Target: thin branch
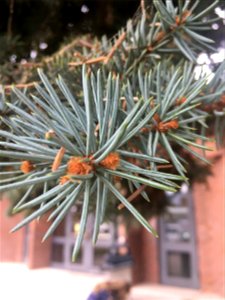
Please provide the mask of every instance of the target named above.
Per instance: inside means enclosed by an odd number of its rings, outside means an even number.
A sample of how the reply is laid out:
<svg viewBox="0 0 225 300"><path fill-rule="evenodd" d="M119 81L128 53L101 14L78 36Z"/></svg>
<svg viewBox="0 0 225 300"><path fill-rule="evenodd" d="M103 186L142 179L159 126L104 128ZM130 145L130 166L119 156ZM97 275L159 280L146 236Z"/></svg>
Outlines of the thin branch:
<svg viewBox="0 0 225 300"><path fill-rule="evenodd" d="M114 54L115 52L122 43L124 40L126 36L126 32L123 32L114 45L111 49L110 51L106 57L105 61L104 59L104 64L107 64Z"/></svg>
<svg viewBox="0 0 225 300"><path fill-rule="evenodd" d="M10 94L10 92L13 88L14 87L18 88L19 89L34 87L36 83L39 83L37 82L32 82L27 84L23 84L7 85L3 86L6 94Z"/></svg>
<svg viewBox="0 0 225 300"><path fill-rule="evenodd" d="M147 186L145 185L141 185L138 189L127 198L128 201L130 202L136 199L139 194L144 191ZM125 207L124 204L121 203L117 208L120 210Z"/></svg>
<svg viewBox="0 0 225 300"><path fill-rule="evenodd" d="M84 40L80 40L79 39L78 44L80 44L80 46L83 46L88 48L91 49L93 48L93 44L90 43Z"/></svg>
<svg viewBox="0 0 225 300"><path fill-rule="evenodd" d="M88 59L88 60L81 62L71 62L67 64L70 66L82 66L84 64L92 64L104 61L107 58L104 56L100 56L100 57Z"/></svg>

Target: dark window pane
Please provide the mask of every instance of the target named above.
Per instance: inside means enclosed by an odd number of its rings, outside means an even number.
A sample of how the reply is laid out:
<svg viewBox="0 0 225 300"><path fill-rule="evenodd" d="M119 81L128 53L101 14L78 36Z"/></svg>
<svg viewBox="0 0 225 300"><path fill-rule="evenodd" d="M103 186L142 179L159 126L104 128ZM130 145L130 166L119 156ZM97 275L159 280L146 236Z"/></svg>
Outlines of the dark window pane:
<svg viewBox="0 0 225 300"><path fill-rule="evenodd" d="M168 273L168 275L178 277L190 278L191 276L190 256L188 253L176 252L172 252L172 251L167 253Z"/></svg>
<svg viewBox="0 0 225 300"><path fill-rule="evenodd" d="M59 263L63 263L64 249L63 245L61 244L56 244L56 242L53 246L52 251L52 261L55 262Z"/></svg>

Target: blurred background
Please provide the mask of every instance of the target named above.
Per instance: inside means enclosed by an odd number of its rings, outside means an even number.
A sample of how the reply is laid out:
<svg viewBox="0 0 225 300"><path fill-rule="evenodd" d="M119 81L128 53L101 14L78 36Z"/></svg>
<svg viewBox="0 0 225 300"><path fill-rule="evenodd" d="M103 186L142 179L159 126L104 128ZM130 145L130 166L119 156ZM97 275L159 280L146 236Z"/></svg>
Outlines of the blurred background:
<svg viewBox="0 0 225 300"><path fill-rule="evenodd" d="M23 263L31 269L48 268L49 272L43 278L48 278L49 274L57 281L63 278L52 274L52 270L74 270L74 280L70 280L72 287L76 279L79 285L78 277L82 279L81 284L89 281L92 288L98 280L113 278L126 280L135 284L146 283L154 291L153 285L157 286L155 290L159 293L158 286L162 289L166 286L180 287L199 290L220 296L224 294L224 210L224 204L225 160L224 151L216 152L212 154L214 164L210 171L206 169L201 170L200 177L204 174L212 174L203 182L196 182L189 188L184 185L179 193L173 194L167 194L161 193L155 194L152 206L153 215L149 216L149 220L160 234L160 238L156 239L148 234L145 230L132 221L127 222L127 216L121 216L111 222L102 225L98 243L94 248L87 230L82 250L75 264L71 262L71 253L76 235L79 229L79 222L76 218L76 207L72 208L71 212L55 233L53 237L41 245L42 237L48 226L44 219L37 222L32 223L13 235L9 234L10 229L21 220L22 215L6 216L10 200L5 195L0 204L0 262L8 262ZM88 35L92 38L104 35L111 37L134 16L140 4L139 0L15 0L0 0L0 84L11 84L15 82L19 64L29 62L37 63L45 56L50 56L75 38L82 35ZM218 63L225 59L225 1L221 0L212 17L220 16L220 20L213 23L211 32L205 32L206 36L215 39L218 52L214 54L214 62ZM15 269L10 265L6 272L6 264L0 271L0 276L16 281ZM213 54L202 53L199 59L199 64L204 65L210 70ZM199 10L210 5L211 0L200 1ZM165 295L155 299L176 299L174 298L165 298L168 291L174 295L175 290L165 290ZM25 276L29 276L20 266L18 271ZM140 296L139 300L150 299L150 296ZM88 222L93 222L91 215ZM129 224L129 231L124 223ZM151 5L150 0L145 3ZM183 293L179 290L178 296ZM195 166L192 166L195 173Z"/></svg>

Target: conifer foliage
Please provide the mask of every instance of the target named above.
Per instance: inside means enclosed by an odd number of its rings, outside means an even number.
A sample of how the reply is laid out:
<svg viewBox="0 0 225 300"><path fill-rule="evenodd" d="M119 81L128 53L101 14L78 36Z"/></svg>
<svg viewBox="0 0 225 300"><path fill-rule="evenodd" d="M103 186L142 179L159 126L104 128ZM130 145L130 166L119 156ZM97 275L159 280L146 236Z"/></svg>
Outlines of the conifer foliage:
<svg viewBox="0 0 225 300"><path fill-rule="evenodd" d="M138 15L111 40L103 39L90 47L87 43L77 49L75 44L75 55L70 55L63 59L65 79L59 75L55 80L45 74L51 68L56 70L59 65L54 60L45 64L45 72L38 68L39 80L32 85L32 90L13 87L9 96L8 89L1 87L0 108L1 118L0 143L1 193L20 188L26 188L25 193L13 209L14 213L29 209L30 213L13 230L13 232L49 211L50 226L43 239L51 235L74 204L81 207L80 228L73 252L73 260L79 251L86 228L87 218L90 212L95 213L95 221L93 225L93 244L97 241L100 225L105 219L105 212L116 205L124 206L147 230L157 236L156 232L141 214L116 187L116 182L121 180L126 181L131 193L139 190L145 202L151 197L142 187L147 186L165 191L175 192L183 181L188 181L186 169L187 162L180 149L205 162L204 151L209 150L204 144L209 139L206 135L208 121L215 117L216 136L218 143L222 141L222 135L225 124L225 105L224 62L216 68L212 81L204 73L197 81L194 72L197 56L204 51L214 51L213 41L204 36L204 32L216 20L201 19L218 5L217 1L197 15L195 11L198 1L191 6L189 1L178 1L179 5L175 7L172 1L153 1L154 10L145 7L143 1ZM31 200L32 191L37 188L43 192ZM174 167L166 172L168 163Z"/></svg>

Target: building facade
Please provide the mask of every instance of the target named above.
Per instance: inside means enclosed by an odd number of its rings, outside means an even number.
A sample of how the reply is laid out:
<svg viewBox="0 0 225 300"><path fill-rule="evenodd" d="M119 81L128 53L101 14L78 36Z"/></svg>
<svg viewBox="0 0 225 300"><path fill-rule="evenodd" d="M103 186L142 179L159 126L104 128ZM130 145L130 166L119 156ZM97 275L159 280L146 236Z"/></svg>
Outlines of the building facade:
<svg viewBox="0 0 225 300"><path fill-rule="evenodd" d="M224 151L215 152L210 155L217 158L212 168L212 175L208 177L207 182L194 184L191 190L184 189L174 195L167 195L169 205L164 214L159 218L153 218L149 221L160 232L160 239L153 238L144 228L135 228L130 230L128 239L133 259L132 270L132 277L134 282L146 282L194 288L225 296L224 286L225 276L225 155ZM49 225L44 217L39 221L34 221L26 227L13 234L9 233L10 229L22 219L23 215L16 215L9 218L6 213L9 203L7 199L3 199L0 203L0 261L26 262L29 268L39 268L49 266L80 270L96 271L100 266L104 266L105 259L111 250L116 231L112 225L104 225L101 230L98 243L92 248L91 235L87 231L81 253L74 265L70 259L76 233L79 229L79 224L74 217L75 210L67 217L53 236L43 243L41 241L44 234ZM125 244L125 234L121 226L120 231L121 245L119 249L121 256L127 255Z"/></svg>

